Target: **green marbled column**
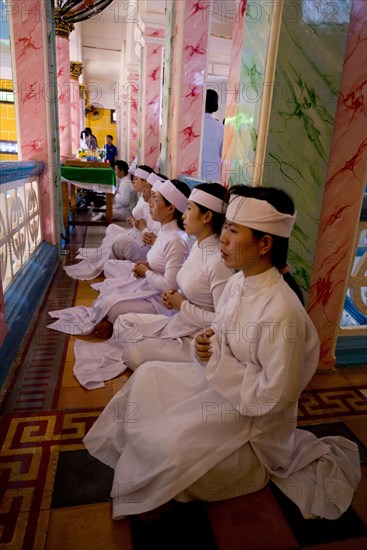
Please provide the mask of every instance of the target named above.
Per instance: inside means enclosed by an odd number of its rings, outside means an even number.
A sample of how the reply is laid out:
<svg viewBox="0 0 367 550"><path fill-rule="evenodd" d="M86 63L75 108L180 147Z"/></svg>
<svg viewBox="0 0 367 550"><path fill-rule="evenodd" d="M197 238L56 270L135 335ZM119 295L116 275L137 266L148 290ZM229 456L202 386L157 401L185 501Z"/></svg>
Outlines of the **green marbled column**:
<svg viewBox="0 0 367 550"><path fill-rule="evenodd" d="M226 118L226 124L234 125L234 138L232 151L230 185L241 184L253 185L255 179L260 177L259 171L255 169L255 158L259 124L261 102L264 86L264 79L272 14L272 7L270 2L264 1L248 2L244 23L244 42L242 56L240 78L236 85L239 86L239 98L235 117ZM229 90L230 95L234 90Z"/></svg>
<svg viewBox="0 0 367 550"><path fill-rule="evenodd" d="M319 221L338 96L349 24L351 0L336 0L318 3L307 0L285 0L276 69L275 82L262 185L280 187L289 193L295 201L298 216L291 239L289 259L296 279L306 294L310 285L310 278L318 231ZM330 243L331 251L334 243Z"/></svg>

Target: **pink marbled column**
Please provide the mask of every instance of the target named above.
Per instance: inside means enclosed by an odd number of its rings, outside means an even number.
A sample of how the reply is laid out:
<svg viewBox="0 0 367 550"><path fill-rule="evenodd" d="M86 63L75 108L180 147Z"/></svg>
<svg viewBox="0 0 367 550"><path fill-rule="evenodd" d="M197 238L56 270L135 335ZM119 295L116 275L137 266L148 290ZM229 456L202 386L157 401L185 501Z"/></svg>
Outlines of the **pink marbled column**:
<svg viewBox="0 0 367 550"><path fill-rule="evenodd" d="M360 61L366 57L367 29L367 13L365 7L365 0L353 0L348 39L343 68L342 80L340 89L332 144L329 162L327 180L325 185L315 260L312 275L308 303L308 311L316 326L321 340L320 369L329 369L335 367L335 351L338 328L343 308L354 250L353 245L356 229L359 219L366 178L367 154L367 107L366 100L367 78L366 64Z"/></svg>
<svg viewBox="0 0 367 550"><path fill-rule="evenodd" d="M76 153L80 145L81 120L80 111L79 83L78 80L70 79L70 109L71 143L71 152L73 156Z"/></svg>
<svg viewBox="0 0 367 550"><path fill-rule="evenodd" d="M13 75L17 113L19 160L45 161L46 169L40 178L40 197L42 232L42 237L47 241L54 242L58 239L54 221L52 159L49 145L53 140L53 130L48 123L48 114L50 110L50 83L47 79L49 70L46 66L47 52L47 29L43 12L43 3L38 0L28 0L23 9L9 10L9 25L12 42L13 58Z"/></svg>
<svg viewBox="0 0 367 550"><path fill-rule="evenodd" d="M7 333L7 326L5 321L4 300L2 284L1 276L0 278L0 348L1 346Z"/></svg>
<svg viewBox="0 0 367 550"><path fill-rule="evenodd" d="M161 71L164 30L149 28L144 29L144 45L142 49L143 60L142 91L142 104L141 129L139 130L141 143L141 148L139 152L139 162L145 164L154 168L158 160L159 154L160 137L159 130L159 118L161 99Z"/></svg>
<svg viewBox="0 0 367 550"><path fill-rule="evenodd" d="M229 75L226 115L226 119L230 119L236 115L239 97L239 88L241 65L242 54L244 39L244 20L246 12L247 0L240 0L238 5L234 23L232 46ZM235 125L225 123L222 160L223 158L222 171L222 181L228 187L231 165L233 144L234 138L234 133Z"/></svg>
<svg viewBox="0 0 367 550"><path fill-rule="evenodd" d="M200 172L200 152L202 128L205 106L203 94L206 70L209 27L209 14L211 7L209 2L197 0L187 0L183 2L175 2L173 45L171 123L169 127L169 177L176 177L182 173L198 176Z"/></svg>
<svg viewBox="0 0 367 550"><path fill-rule="evenodd" d="M126 106L127 114L127 162L132 162L138 155L138 128L139 106L139 96L138 75L136 74L129 75L126 88L127 92L124 98L124 102Z"/></svg>
<svg viewBox="0 0 367 550"><path fill-rule="evenodd" d="M61 160L71 158L72 154L71 129L70 99L70 64L69 41L68 39L60 36L56 36L56 54L57 74L58 96L59 129L60 141L60 154Z"/></svg>

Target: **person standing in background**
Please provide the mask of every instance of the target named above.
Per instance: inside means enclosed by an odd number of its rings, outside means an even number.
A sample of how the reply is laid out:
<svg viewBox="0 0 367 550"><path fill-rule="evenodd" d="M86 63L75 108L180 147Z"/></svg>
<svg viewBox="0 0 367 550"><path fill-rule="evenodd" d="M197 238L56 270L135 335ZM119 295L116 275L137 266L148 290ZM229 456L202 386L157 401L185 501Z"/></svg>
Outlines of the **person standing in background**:
<svg viewBox="0 0 367 550"><path fill-rule="evenodd" d="M106 138L106 143L104 144L104 148L106 155L106 159L104 160L108 161L112 168L114 168L114 165L117 159L117 149L115 145L114 146L112 142L113 140L113 136L111 135L107 135Z"/></svg>
<svg viewBox="0 0 367 550"><path fill-rule="evenodd" d="M128 172L128 164L122 160L117 160L114 164L114 169L116 174L117 186L113 204L113 220L125 220L132 215L132 210L136 205L138 198L137 193L132 182L131 176Z"/></svg>
<svg viewBox="0 0 367 550"><path fill-rule="evenodd" d="M206 92L205 114L203 135L202 152L201 178L213 182L221 182L221 167L224 126L211 115L213 113L218 111L218 96L217 92L209 88Z"/></svg>
<svg viewBox="0 0 367 550"><path fill-rule="evenodd" d="M92 151L96 151L98 148L97 140L95 136L92 133L90 128L85 128L84 132L86 145L87 145L88 149Z"/></svg>

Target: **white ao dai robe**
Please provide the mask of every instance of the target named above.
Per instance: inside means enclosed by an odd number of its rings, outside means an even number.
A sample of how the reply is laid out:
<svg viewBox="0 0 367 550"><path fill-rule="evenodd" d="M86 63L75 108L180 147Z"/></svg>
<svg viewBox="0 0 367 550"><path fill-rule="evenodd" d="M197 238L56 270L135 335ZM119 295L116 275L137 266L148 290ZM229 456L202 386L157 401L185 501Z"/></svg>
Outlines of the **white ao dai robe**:
<svg viewBox="0 0 367 550"><path fill-rule="evenodd" d="M105 277L119 277L121 272L120 269L123 264L121 261L126 259L133 262L146 261L151 245L145 245L143 242L143 235L146 231L157 235L162 225L151 218L149 204L144 201L142 216L139 218L145 220L147 226L141 231L134 227L134 235L137 235L138 240L131 240L130 231L125 231L123 234L119 233L112 245L111 258L105 262L103 270Z"/></svg>
<svg viewBox="0 0 367 550"><path fill-rule="evenodd" d="M302 512L330 519L338 518L348 507L360 477L358 447L343 437L327 437L319 439L309 432L296 429L298 398L317 368L319 355L319 344L316 331L302 305L276 269L272 268L265 273L244 279L242 273L232 276L223 293L213 327L216 332L211 339L213 354L207 364L149 362L142 365L110 402L84 439L84 443L91 454L115 470L112 494L114 518L151 510L198 484L213 471L212 483L222 484L221 498L225 498L225 488L242 475L242 483L237 486L238 495L246 485L245 463L241 459L245 450L250 451L280 489L299 506ZM247 485L252 483L257 471L248 476ZM202 486L201 499L206 500L205 486Z"/></svg>
<svg viewBox="0 0 367 550"><path fill-rule="evenodd" d="M121 227L115 224L110 224L106 230L106 234L100 246L96 248L79 248L76 258L82 260L77 264L66 266L64 268L68 275L76 279L85 280L90 280L96 278L103 272L105 264L110 257L113 256L112 251L114 245L117 240L124 241L124 246L120 248L124 255L124 259L135 262L141 260L146 260L146 256L151 246L144 245L142 241L142 232L134 227L129 229ZM159 222L153 222L150 215L149 208L141 195L138 201L132 212L134 219L144 219L148 225L154 226L154 232L158 230L160 226Z"/></svg>
<svg viewBox="0 0 367 550"><path fill-rule="evenodd" d="M100 295L93 303L91 307L79 306L49 312L50 316L59 319L47 327L71 334L86 334L91 333L97 323L101 321L117 303L121 309L120 313L134 312L147 313L166 313L167 311L161 303L161 292L177 287L176 276L190 252L190 242L186 233L178 228L176 220L162 226L160 230L156 241L147 255L150 268L146 273L146 278L135 278L132 273L134 263L127 261L123 262L124 267L119 278L106 279L103 283L92 284L93 288L100 291Z"/></svg>
<svg viewBox="0 0 367 550"><path fill-rule="evenodd" d="M132 209L136 206L138 198L137 193L131 179L130 174L120 179L116 177L117 181L117 187L113 202L113 218L116 220L125 220L132 215Z"/></svg>
<svg viewBox="0 0 367 550"><path fill-rule="evenodd" d="M177 285L186 299L182 302L180 310L171 317L154 315L141 315L134 313L119 316L114 325L114 334L108 342L100 343L92 343L79 340L75 342L74 350L75 358L74 373L80 384L89 389L93 389L104 386L104 382L120 374L128 367L134 370L138 366L149 359L167 361L173 358L177 361L187 361L189 357L191 336L211 325L214 318L214 312L226 284L233 271L227 268L221 258L218 235L212 235L198 244L194 244L189 256L177 275Z"/></svg>

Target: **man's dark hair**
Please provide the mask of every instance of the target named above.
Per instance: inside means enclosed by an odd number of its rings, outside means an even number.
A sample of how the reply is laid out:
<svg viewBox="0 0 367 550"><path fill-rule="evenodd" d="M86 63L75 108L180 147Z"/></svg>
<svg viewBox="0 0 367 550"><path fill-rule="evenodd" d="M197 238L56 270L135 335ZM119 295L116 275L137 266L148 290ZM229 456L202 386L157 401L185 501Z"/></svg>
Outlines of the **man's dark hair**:
<svg viewBox="0 0 367 550"><path fill-rule="evenodd" d="M112 140L113 140L113 136L111 135L107 135L106 137L111 139Z"/></svg>
<svg viewBox="0 0 367 550"><path fill-rule="evenodd" d="M212 113L218 111L218 94L215 90L209 89L207 89L206 94L205 112Z"/></svg>
<svg viewBox="0 0 367 550"><path fill-rule="evenodd" d="M115 167L117 166L120 171L124 171L125 175L129 174L128 173L129 168L128 163L122 160L117 160L114 165Z"/></svg>

